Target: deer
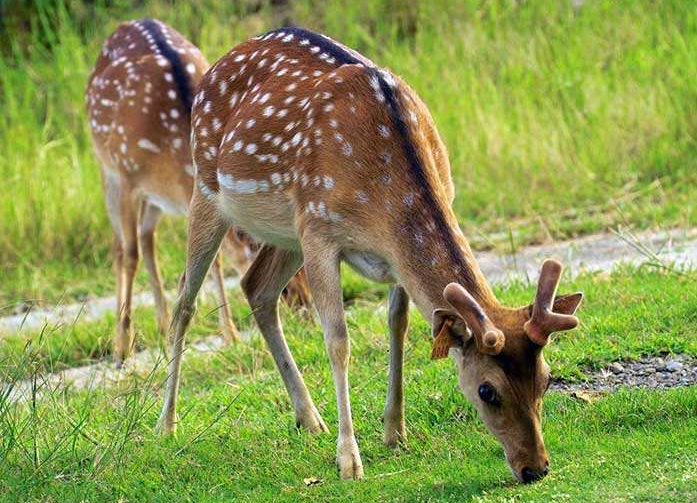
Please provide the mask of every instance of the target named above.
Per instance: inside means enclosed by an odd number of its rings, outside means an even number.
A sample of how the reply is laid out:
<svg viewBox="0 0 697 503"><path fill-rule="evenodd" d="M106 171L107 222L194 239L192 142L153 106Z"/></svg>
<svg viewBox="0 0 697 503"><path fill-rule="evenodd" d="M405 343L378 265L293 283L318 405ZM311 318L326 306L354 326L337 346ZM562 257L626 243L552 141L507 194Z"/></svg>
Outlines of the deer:
<svg viewBox="0 0 697 503"><path fill-rule="evenodd" d="M187 215L193 190L194 172L189 141L191 104L194 88L210 65L200 50L174 29L158 20L141 19L123 23L106 40L88 82L86 93L87 109L94 149L99 160L108 216L114 235L117 327L113 347L115 366L120 367L130 354L134 341L131 313L133 284L138 265L140 244L154 300L159 331L164 335L169 325L169 313L155 254L155 231L162 214ZM240 277L247 270L258 246L238 228L231 228L225 238L225 252ZM222 259L217 254L211 272L218 301L219 326L226 342L238 341L240 335L230 316L224 286ZM303 276L291 283L286 298L290 305L309 306L309 295Z"/></svg>
<svg viewBox="0 0 697 503"><path fill-rule="evenodd" d="M192 151L197 174L190 212L186 267L172 317L167 381L157 428L163 435L177 432L176 407L186 329L195 311L195 300L205 274L229 226L238 226L263 244L240 283L290 397L297 426L316 433L329 431L306 387L283 334L278 312L278 298L286 282L303 266L321 324L338 406L337 465L342 479L360 479L364 472L352 421L349 388L350 339L345 320L340 271L342 261L368 279L389 285L389 356L388 391L384 407L384 444L394 447L406 441L403 365L410 301L432 325L431 359L452 358L463 394L472 403L488 429L502 443L508 465L519 482L532 482L548 474L549 462L541 430L542 399L552 376L542 353L552 333L577 327L576 311L584 294L556 295L563 265L551 258L543 263L533 304L511 308L500 303L483 274L453 211L454 188L447 152L426 105L404 80L353 50L321 34L296 27L274 29L235 46L209 69L197 87L192 109Z"/></svg>

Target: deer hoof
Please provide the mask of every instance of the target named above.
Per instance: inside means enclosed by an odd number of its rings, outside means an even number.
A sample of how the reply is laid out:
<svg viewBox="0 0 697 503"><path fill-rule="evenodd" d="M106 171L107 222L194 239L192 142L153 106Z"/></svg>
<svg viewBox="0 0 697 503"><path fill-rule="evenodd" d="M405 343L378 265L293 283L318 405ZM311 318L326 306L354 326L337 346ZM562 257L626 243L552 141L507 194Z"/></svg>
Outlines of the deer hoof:
<svg viewBox="0 0 697 503"><path fill-rule="evenodd" d="M405 429L404 424L398 425L392 425L386 424L385 426L384 435L383 439L386 446L394 449L402 445L406 442L406 433Z"/></svg>
<svg viewBox="0 0 697 503"><path fill-rule="evenodd" d="M296 418L296 425L298 428L302 428L312 433L324 433L329 431L328 428L317 410L313 407L311 411Z"/></svg>
<svg viewBox="0 0 697 503"><path fill-rule="evenodd" d="M354 438L349 441L339 443L337 455L337 463L341 479L347 480L352 479L358 480L363 478L363 468L358 447Z"/></svg>

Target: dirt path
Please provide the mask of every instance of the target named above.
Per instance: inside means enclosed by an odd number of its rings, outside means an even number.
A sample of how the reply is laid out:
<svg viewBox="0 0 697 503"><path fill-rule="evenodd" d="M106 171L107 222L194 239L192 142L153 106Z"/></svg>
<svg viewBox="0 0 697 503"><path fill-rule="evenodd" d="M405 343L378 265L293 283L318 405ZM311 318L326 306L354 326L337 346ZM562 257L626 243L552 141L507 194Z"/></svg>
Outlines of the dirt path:
<svg viewBox="0 0 697 503"><path fill-rule="evenodd" d="M0 386L0 395L6 395L9 403L30 399L35 388L38 396L52 393L59 389L69 389L89 391L101 387L113 385L127 377L134 375L147 376L156 368L166 368L167 362L160 348L148 348L131 356L121 369L116 369L110 360L103 361L88 365L70 368L62 371L45 375L38 375L33 379L27 379L13 383L4 382ZM225 345L222 336L209 336L188 343L186 349L187 353L205 354L217 351Z"/></svg>
<svg viewBox="0 0 697 503"><path fill-rule="evenodd" d="M28 332L40 330L44 325L69 324L80 322L99 320L107 313L115 312L116 302L115 297L103 297L105 298L88 299L84 302L67 304L60 304L50 308L34 309L22 314L0 317L0 338L6 335L24 331ZM152 294L148 291L132 295L132 308L155 305ZM225 285L228 290L239 286L239 279L234 277L225 279ZM213 292L213 284L210 280L203 285L204 292ZM165 292L167 297L171 302L177 293L173 290Z"/></svg>
<svg viewBox="0 0 697 503"><path fill-rule="evenodd" d="M593 235L574 240L525 248L514 254L502 255L486 252L476 254L483 271L492 283L499 284L518 279L535 279L542 260L547 257L560 258L573 275L588 271L608 271L620 263L638 264L658 260L681 266L697 267L697 229L637 234L637 243L631 243L614 234ZM0 337L20 331L36 331L46 324L71 323L98 319L115 309L115 298L109 297L89 300L82 303L55 306L49 309L37 309L26 313L0 318ZM147 291L134 296L133 306L153 305L152 295ZM239 286L238 278L229 278L226 282L228 289ZM172 298L175 292L170 290L167 295Z"/></svg>

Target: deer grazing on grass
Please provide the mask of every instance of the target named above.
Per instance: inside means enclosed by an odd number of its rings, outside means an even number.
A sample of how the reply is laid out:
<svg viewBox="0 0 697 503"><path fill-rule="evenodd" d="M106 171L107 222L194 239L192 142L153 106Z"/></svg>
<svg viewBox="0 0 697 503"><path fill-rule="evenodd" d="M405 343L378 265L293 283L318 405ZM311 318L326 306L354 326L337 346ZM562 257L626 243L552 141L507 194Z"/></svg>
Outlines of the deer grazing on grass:
<svg viewBox="0 0 697 503"><path fill-rule="evenodd" d="M155 255L155 228L162 213L186 214L193 190L194 171L189 143L191 106L193 89L209 66L201 52L174 29L156 20L144 19L121 24L106 41L89 81L86 94L88 112L94 147L101 164L102 179L109 217L114 232L115 268L117 283L117 331L114 344L114 358L118 366L128 357L134 341L131 323L131 303L133 282L138 262L138 238L148 272L156 307L159 330L165 333L169 325L169 316ZM235 228L227 232L226 251L241 276L251 262L256 246L247 235ZM228 342L239 337L228 311L220 258L216 255L212 272L220 305L218 311L221 331ZM288 301L306 305L309 301L304 279L300 278L293 282Z"/></svg>
<svg viewBox="0 0 697 503"><path fill-rule="evenodd" d="M291 397L298 425L316 433L328 430L309 394L283 336L277 310L279 295L286 283L303 264L320 319L335 386L339 417L337 461L342 478L361 478L363 469L353 427L349 397L348 367L350 347L343 307L339 264L343 260L367 278L390 284L389 307L390 354L389 388L384 411L384 442L391 446L405 440L402 364L410 298L432 324L432 358L452 357L459 372L460 387L479 412L487 427L503 444L509 466L517 478L525 483L546 475L549 463L541 434L541 401L551 377L542 352L552 332L574 328L579 321L573 316L583 294L554 297L562 266L551 259L542 266L535 303L515 309L501 305L481 272L451 208L454 193L447 153L425 105L405 82L355 52L323 36L298 28L281 28L242 43L213 65L199 84L192 109L192 148L197 174L191 207L186 270L173 315L169 375L158 426L163 433L176 430L176 403L184 338L202 280L229 226L238 225L264 244L242 280L242 287Z"/></svg>

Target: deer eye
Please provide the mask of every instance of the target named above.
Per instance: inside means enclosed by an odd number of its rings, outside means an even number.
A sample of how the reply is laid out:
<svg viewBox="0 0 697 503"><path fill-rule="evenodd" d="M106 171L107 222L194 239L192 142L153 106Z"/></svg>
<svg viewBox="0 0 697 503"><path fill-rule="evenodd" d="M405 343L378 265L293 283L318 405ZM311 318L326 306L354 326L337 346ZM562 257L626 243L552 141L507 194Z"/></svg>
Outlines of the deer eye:
<svg viewBox="0 0 697 503"><path fill-rule="evenodd" d="M486 403L493 404L498 404L498 399L497 394L495 388L491 384L487 383L482 383L478 389L478 393L481 400Z"/></svg>

